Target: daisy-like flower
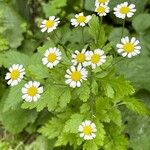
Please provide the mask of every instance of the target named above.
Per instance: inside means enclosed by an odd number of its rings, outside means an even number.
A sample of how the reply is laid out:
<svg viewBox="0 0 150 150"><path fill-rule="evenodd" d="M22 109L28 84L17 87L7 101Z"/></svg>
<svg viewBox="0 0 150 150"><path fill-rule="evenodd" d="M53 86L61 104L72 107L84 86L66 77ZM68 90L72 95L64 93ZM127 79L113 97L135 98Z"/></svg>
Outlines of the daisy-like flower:
<svg viewBox="0 0 150 150"><path fill-rule="evenodd" d="M43 20L40 26L41 30L41 32L43 32L47 31L49 33L56 29L59 23L60 23L59 18L54 17L56 16L51 16L50 15L49 20Z"/></svg>
<svg viewBox="0 0 150 150"><path fill-rule="evenodd" d="M108 12L109 14L110 10L110 9L107 5L101 4L97 6L96 5L95 13L96 11L98 15L101 16L106 16Z"/></svg>
<svg viewBox="0 0 150 150"><path fill-rule="evenodd" d="M105 55L103 50L99 49L95 49L93 53L93 51L89 51L87 54L87 60L89 61L89 65L91 65L92 69L94 69L99 66L106 62L106 55Z"/></svg>
<svg viewBox="0 0 150 150"><path fill-rule="evenodd" d="M30 102L34 101L34 102L38 101L38 100L43 92L43 87L41 87L39 82L33 81L28 81L30 82L26 83L22 89L23 96L22 97L26 102Z"/></svg>
<svg viewBox="0 0 150 150"><path fill-rule="evenodd" d="M76 27L78 26L82 26L83 27L91 20L92 16L88 15L89 16L84 16L83 12L78 14L77 15L76 13L75 18L71 19L71 24Z"/></svg>
<svg viewBox="0 0 150 150"><path fill-rule="evenodd" d="M123 2L125 3L122 3L118 5L114 8L114 13L116 16L117 17L123 19L127 18L125 17L131 18L134 14L136 12L135 5L134 4L130 4L129 6L128 2Z"/></svg>
<svg viewBox="0 0 150 150"><path fill-rule="evenodd" d="M43 64L47 66L48 68L52 68L58 64L62 58L62 54L60 50L58 48L54 47L55 48L49 48L49 49L45 51L44 56L42 60Z"/></svg>
<svg viewBox="0 0 150 150"><path fill-rule="evenodd" d="M96 134L95 134L97 130L96 127L96 125L89 120L87 120L83 122L82 123L79 127L78 131L80 132L80 137L84 139L85 140L91 140L95 138L96 136Z"/></svg>
<svg viewBox="0 0 150 150"><path fill-rule="evenodd" d="M65 77L66 79L65 83L70 85L70 87L75 88L76 87L80 87L83 80L87 80L87 76L88 74L87 70L80 65L76 66L78 67L73 66L72 65L70 69L67 69Z"/></svg>
<svg viewBox="0 0 150 150"><path fill-rule="evenodd" d="M25 70L23 66L24 65L14 64L9 68L9 71L6 75L5 79L8 80L7 84L11 86L14 86L18 84L23 78L25 74Z"/></svg>
<svg viewBox="0 0 150 150"><path fill-rule="evenodd" d="M135 37L132 37L130 41L129 38L130 37L126 37L121 39L121 44L117 44L116 48L117 46L118 50L116 51L124 57L128 56L126 57L130 58L139 54L140 54L140 52L141 46L138 45L139 43L138 39L137 41Z"/></svg>
<svg viewBox="0 0 150 150"><path fill-rule="evenodd" d="M86 57L86 49L83 49L80 53L77 49L72 55L72 61L73 65L81 64L82 65L85 67L89 65L88 64Z"/></svg>
<svg viewBox="0 0 150 150"><path fill-rule="evenodd" d="M101 4L103 4L107 5L108 4L110 0L96 0L95 2L95 6L97 6Z"/></svg>

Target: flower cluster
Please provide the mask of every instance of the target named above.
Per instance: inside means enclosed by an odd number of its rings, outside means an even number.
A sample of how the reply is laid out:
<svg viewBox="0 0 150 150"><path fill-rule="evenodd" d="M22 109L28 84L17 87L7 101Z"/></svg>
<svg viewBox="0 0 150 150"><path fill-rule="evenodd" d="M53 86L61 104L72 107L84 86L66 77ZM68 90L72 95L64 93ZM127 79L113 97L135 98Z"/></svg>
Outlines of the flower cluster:
<svg viewBox="0 0 150 150"><path fill-rule="evenodd" d="M93 69L100 66L106 62L106 56L103 49L97 48L98 49L90 50L85 49L79 50L75 50L72 54L72 61L71 59L72 64L69 69L66 70L65 79L65 83L69 85L69 86L73 88L80 87L83 81L87 80L88 74L87 67L91 67ZM125 57L130 58L139 54L141 48L139 45L139 41L134 37L131 38L127 37L123 37L120 43L116 45L118 53ZM38 81L30 81L22 87L22 98L27 102L34 102L38 101L40 97L43 92L43 88ZM62 53L60 49L56 47L47 49L44 53L41 61L45 66L51 69L57 66L61 62L62 58ZM25 76L25 69L22 65L18 64L13 64L9 69L9 71L6 75L5 79L8 80L8 85L13 86L17 85ZM122 19L129 18L133 16L136 10L134 4L128 4L128 1L118 5L114 8L114 12L115 16ZM91 140L96 137L96 133L97 129L95 124L88 120L85 120L79 127L80 136L85 140ZM43 20L40 26L42 32L46 32L50 33L56 29L60 22L60 19L54 16L50 16L48 20ZM110 11L109 4L110 0L95 0L95 12L101 17L106 16ZM82 27L86 26L93 17L90 15L85 16L83 12L75 15L75 17L71 19L71 24L75 27L81 26Z"/></svg>

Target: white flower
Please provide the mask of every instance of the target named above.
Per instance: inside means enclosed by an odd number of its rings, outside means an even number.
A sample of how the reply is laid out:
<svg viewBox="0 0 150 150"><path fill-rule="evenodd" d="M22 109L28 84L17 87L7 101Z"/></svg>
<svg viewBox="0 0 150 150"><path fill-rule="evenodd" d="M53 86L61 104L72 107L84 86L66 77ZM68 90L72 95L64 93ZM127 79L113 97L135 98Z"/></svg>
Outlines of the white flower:
<svg viewBox="0 0 150 150"><path fill-rule="evenodd" d="M87 120L83 122L82 123L79 127L78 131L80 132L80 137L81 137L85 140L91 140L95 138L96 136L95 132L96 133L97 132L96 125L89 120Z"/></svg>
<svg viewBox="0 0 150 150"><path fill-rule="evenodd" d="M106 62L106 55L105 55L103 50L99 49L95 49L93 53L93 51L89 51L87 54L87 60L89 61L89 65L91 65L92 69L94 69L99 66Z"/></svg>
<svg viewBox="0 0 150 150"><path fill-rule="evenodd" d="M28 81L30 82L26 83L22 89L23 96L21 97L27 102L29 102L36 101L34 102L38 101L39 97L40 98L42 92L43 94L43 87L40 87L40 83L35 81Z"/></svg>
<svg viewBox="0 0 150 150"><path fill-rule="evenodd" d="M77 15L76 13L75 18L71 19L71 24L76 27L78 26L82 26L82 27L86 25L91 19L92 17L90 15L86 16L84 16L83 12L78 14Z"/></svg>
<svg viewBox="0 0 150 150"><path fill-rule="evenodd" d="M107 5L108 4L110 0L96 0L95 2L95 6L97 6L101 4L103 4Z"/></svg>
<svg viewBox="0 0 150 150"><path fill-rule="evenodd" d="M86 56L86 49L83 49L81 52L77 50L72 54L72 61L73 65L81 64L82 65L85 67L89 65L88 64Z"/></svg>
<svg viewBox="0 0 150 150"><path fill-rule="evenodd" d="M43 64L47 66L48 68L52 68L58 64L62 58L61 54L62 55L61 51L57 48L55 47L53 48L49 48L49 49L45 51L44 56L44 58L42 60Z"/></svg>
<svg viewBox="0 0 150 150"><path fill-rule="evenodd" d="M101 16L106 16L108 12L109 14L110 10L110 9L107 5L101 4L97 6L96 5L95 13L96 11L98 15Z"/></svg>
<svg viewBox="0 0 150 150"><path fill-rule="evenodd" d="M59 23L60 23L59 18L55 18L55 16L51 16L50 15L49 20L43 20L40 26L41 30L41 32L43 32L47 31L49 33L56 29Z"/></svg>
<svg viewBox="0 0 150 150"><path fill-rule="evenodd" d="M114 13L116 16L117 17L123 19L127 18L125 17L131 18L134 14L135 11L136 13L135 5L134 4L130 4L129 6L128 2L123 2L125 3L122 3L118 5L114 8Z"/></svg>
<svg viewBox="0 0 150 150"><path fill-rule="evenodd" d="M87 77L88 73L85 68L84 68L80 65L76 66L78 67L73 66L72 65L70 69L67 69L66 73L67 73L65 76L65 78L67 78L65 82L71 86L69 87L75 88L76 87L80 87L81 86L81 82L84 80L87 80Z"/></svg>
<svg viewBox="0 0 150 150"><path fill-rule="evenodd" d="M23 78L25 74L25 68L24 70L23 65L15 64L13 64L12 67L9 68L9 71L6 75L5 79L8 80L7 84L11 86L14 86L18 84Z"/></svg>
<svg viewBox="0 0 150 150"><path fill-rule="evenodd" d="M140 52L141 46L138 45L139 43L138 39L137 41L135 37L132 37L130 41L129 38L130 37L126 37L121 39L121 44L117 44L116 48L117 46L118 50L116 51L124 57L128 56L126 57L130 58L139 54L140 54Z"/></svg>

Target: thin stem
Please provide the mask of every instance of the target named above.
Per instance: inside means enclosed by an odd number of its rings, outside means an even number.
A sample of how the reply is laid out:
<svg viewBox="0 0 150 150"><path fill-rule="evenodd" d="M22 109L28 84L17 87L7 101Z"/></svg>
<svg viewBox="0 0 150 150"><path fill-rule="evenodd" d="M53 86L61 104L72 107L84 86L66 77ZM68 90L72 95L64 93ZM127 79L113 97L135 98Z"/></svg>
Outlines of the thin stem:
<svg viewBox="0 0 150 150"><path fill-rule="evenodd" d="M84 27L82 27L82 41L84 45Z"/></svg>
<svg viewBox="0 0 150 150"><path fill-rule="evenodd" d="M58 40L58 43L60 39L54 30L54 34L55 36Z"/></svg>
<svg viewBox="0 0 150 150"><path fill-rule="evenodd" d="M100 18L101 22L101 26L103 22L103 17L101 16Z"/></svg>
<svg viewBox="0 0 150 150"><path fill-rule="evenodd" d="M125 18L123 21L122 29L121 38L124 36L125 22Z"/></svg>

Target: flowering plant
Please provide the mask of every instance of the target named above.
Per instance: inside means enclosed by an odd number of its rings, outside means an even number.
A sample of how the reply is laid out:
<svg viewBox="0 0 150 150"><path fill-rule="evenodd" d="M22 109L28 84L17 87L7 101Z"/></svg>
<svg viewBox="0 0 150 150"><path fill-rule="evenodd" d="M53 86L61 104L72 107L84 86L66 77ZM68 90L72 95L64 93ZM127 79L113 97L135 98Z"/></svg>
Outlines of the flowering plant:
<svg viewBox="0 0 150 150"><path fill-rule="evenodd" d="M2 66L8 68L5 79L10 87L9 92L6 89L7 97L3 96L1 105L3 114L1 120L5 126L4 116L10 115L11 112L20 114L16 119L16 123L22 123L14 128L10 125L6 126L12 133L21 133L23 129L32 134L37 131L42 137L46 137L52 143L50 148L57 148L95 150L103 149L108 150L120 150L127 149L128 145L128 140L124 133L124 123L122 117L122 113L126 108L142 115L149 115L150 112L148 107L134 96L135 90L130 81L126 80L123 75L120 74L117 69L120 63L125 60L129 61L134 57L139 57L142 50L141 44L137 37L127 35L125 25L127 19L133 17L136 10L135 5L127 2L121 3L112 9L110 7L111 0L96 0L93 6L95 10L90 12L82 10L76 14L71 15L66 20L60 16L49 15L47 19L37 19L38 29L38 36L42 39L36 50L31 56L13 50L4 52L1 56ZM105 17L113 10L115 17L122 20L122 26L119 32L117 42L109 33L109 29L105 22Z"/></svg>

